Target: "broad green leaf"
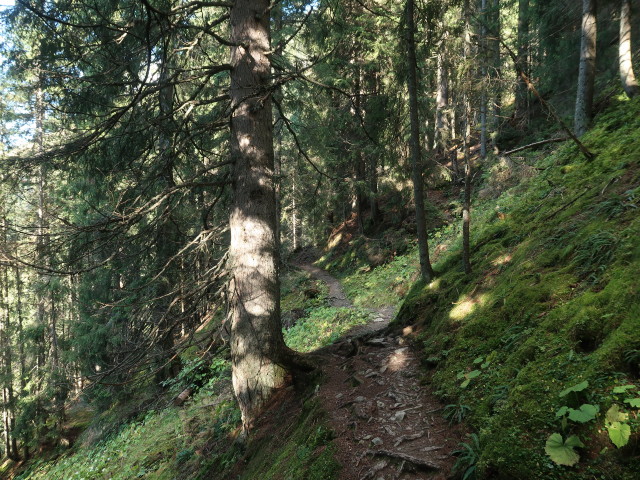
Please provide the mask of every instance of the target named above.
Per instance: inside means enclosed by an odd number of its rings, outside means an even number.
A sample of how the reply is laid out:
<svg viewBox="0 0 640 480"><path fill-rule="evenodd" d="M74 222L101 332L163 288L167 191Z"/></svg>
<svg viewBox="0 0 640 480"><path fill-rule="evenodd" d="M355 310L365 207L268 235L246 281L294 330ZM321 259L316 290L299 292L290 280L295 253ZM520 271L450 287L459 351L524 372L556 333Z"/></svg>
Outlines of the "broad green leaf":
<svg viewBox="0 0 640 480"><path fill-rule="evenodd" d="M569 409L569 419L573 421L581 423L585 423L594 419L596 415L599 411L599 407L594 405L588 404L583 404L579 410Z"/></svg>
<svg viewBox="0 0 640 480"><path fill-rule="evenodd" d="M565 440L565 445L569 447L584 447L586 446L582 443L577 435L572 435Z"/></svg>
<svg viewBox="0 0 640 480"><path fill-rule="evenodd" d="M624 446L628 443L630 436L631 431L630 426L626 423L614 422L606 426L610 438L616 447L620 448Z"/></svg>
<svg viewBox="0 0 640 480"><path fill-rule="evenodd" d="M616 403L610 407L606 413L605 420L608 424L616 422L622 422L627 420L628 414L620 411L619 407Z"/></svg>
<svg viewBox="0 0 640 480"><path fill-rule="evenodd" d="M578 437L574 435L568 438L566 442L565 442L560 434L554 432L547 440L545 447L545 451L552 461L559 465L572 466L578 462L580 457L574 448L583 446Z"/></svg>
<svg viewBox="0 0 640 480"><path fill-rule="evenodd" d="M465 373L463 372L459 372L457 375L457 379L459 380L465 377Z"/></svg>
<svg viewBox="0 0 640 480"><path fill-rule="evenodd" d="M561 417L565 415L569 409L567 406L562 406L556 413L556 417Z"/></svg>
<svg viewBox="0 0 640 480"><path fill-rule="evenodd" d="M592 417L585 413L579 410L571 409L570 408L568 418L573 421L581 423L585 423L593 419L595 417Z"/></svg>
<svg viewBox="0 0 640 480"><path fill-rule="evenodd" d="M465 388L469 385L470 381L471 380L467 379L460 385L462 387L460 388Z"/></svg>
<svg viewBox="0 0 640 480"><path fill-rule="evenodd" d="M624 402L629 404L631 407L636 408L640 408L640 398L628 398L624 400Z"/></svg>
<svg viewBox="0 0 640 480"><path fill-rule="evenodd" d="M472 379L478 377L481 373L481 371L479 370L475 370L470 372L466 375L467 379Z"/></svg>
<svg viewBox="0 0 640 480"><path fill-rule="evenodd" d="M630 389L635 388L636 386L631 384L630 385L618 386L613 389L613 393L623 393Z"/></svg>
<svg viewBox="0 0 640 480"><path fill-rule="evenodd" d="M478 358L474 359L473 364L477 364L476 365L483 362L483 357L476 357Z"/></svg>
<svg viewBox="0 0 640 480"><path fill-rule="evenodd" d="M588 381L585 380L585 381L570 387L560 392L559 397L563 397L567 395L572 392L578 392L582 391L588 387Z"/></svg>

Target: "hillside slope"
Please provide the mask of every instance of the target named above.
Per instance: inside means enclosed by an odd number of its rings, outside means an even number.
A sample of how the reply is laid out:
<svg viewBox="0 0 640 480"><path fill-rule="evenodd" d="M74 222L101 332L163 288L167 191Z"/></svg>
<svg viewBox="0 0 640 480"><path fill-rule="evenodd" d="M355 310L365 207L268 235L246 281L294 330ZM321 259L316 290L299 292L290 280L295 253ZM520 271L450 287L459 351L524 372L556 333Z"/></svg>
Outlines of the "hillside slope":
<svg viewBox="0 0 640 480"><path fill-rule="evenodd" d="M620 101L597 119L597 124L583 139L598 158L587 162L570 142L548 155L539 152L515 159L498 161L485 175L474 212L472 240L474 273L468 277L462 272L460 244L457 235L444 235L447 251L435 264L437 279L430 284L416 283L406 298L395 324L420 326L425 362L432 374L430 383L439 395L466 417L479 434L470 443L469 468L477 463L479 475L487 478L602 479L632 479L640 470L638 409L640 405L640 140L640 101Z"/></svg>

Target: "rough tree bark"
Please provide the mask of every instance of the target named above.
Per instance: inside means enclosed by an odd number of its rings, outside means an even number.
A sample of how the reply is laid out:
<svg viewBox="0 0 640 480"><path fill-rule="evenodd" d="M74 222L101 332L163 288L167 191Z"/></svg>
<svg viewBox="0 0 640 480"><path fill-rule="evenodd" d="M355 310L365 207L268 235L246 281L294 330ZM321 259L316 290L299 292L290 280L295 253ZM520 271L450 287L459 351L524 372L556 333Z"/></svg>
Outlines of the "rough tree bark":
<svg viewBox="0 0 640 480"><path fill-rule="evenodd" d="M231 84L230 93L232 104L230 152L234 161L233 186L233 200L230 217L231 244L230 249L231 278L230 283L232 376L234 391L240 407L245 432L250 429L258 415L277 389L286 385L290 378L288 365L289 355L282 336L280 320L280 288L278 272L279 255L277 249L276 207L274 185L274 160L270 82L271 68L270 59L269 0L235 0L230 14L231 40L235 46L231 48Z"/></svg>
<svg viewBox="0 0 640 480"><path fill-rule="evenodd" d="M410 146L416 221L421 277L425 282L429 282L434 275L429 256L424 205L424 187L421 168L421 154L417 92L417 67L415 43L414 8L414 0L407 0L405 11L406 17L406 39L408 74L408 81L410 116Z"/></svg>
<svg viewBox="0 0 640 480"><path fill-rule="evenodd" d="M632 62L631 35L631 0L621 0L620 26L619 39L619 68L622 85L629 98L637 96L640 92L640 88L634 74Z"/></svg>
<svg viewBox="0 0 640 480"><path fill-rule="evenodd" d="M597 28L596 14L597 4L596 0L583 0L582 28L581 43L580 62L576 104L574 122L574 128L575 132L578 137L584 134L587 130L591 122L594 91L594 85L596 69L596 50Z"/></svg>

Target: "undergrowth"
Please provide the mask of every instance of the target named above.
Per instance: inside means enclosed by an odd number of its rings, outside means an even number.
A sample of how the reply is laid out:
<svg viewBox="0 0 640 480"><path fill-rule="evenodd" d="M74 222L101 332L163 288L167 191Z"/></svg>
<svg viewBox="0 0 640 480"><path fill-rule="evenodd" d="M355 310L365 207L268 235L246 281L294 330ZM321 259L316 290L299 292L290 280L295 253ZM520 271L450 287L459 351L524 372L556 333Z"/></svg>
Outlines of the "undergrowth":
<svg viewBox="0 0 640 480"><path fill-rule="evenodd" d="M146 409L135 406L135 400L118 406L121 411L93 412L94 418L86 421L90 425L74 447L61 456L45 460L41 458L29 464L17 480L91 480L98 479L127 480L138 478L152 480L194 480L216 478L258 478L254 474L266 479L332 479L340 468L333 458L332 433L325 425L322 412L316 404L309 404L298 416L289 417L295 428L292 437L262 444L260 439L250 441L244 450L234 442L240 425L240 413L232 393L229 362L224 352L205 361L189 348L182 355L182 370L176 377L164 383L164 393L156 402L156 408ZM283 315L289 315L291 325L283 331L290 347L304 352L329 344L353 326L367 322L368 314L361 310L329 308L327 286L294 269L283 276L282 301ZM188 387L196 393L181 407L172 406L172 400ZM143 412L130 421L123 412L138 408Z"/></svg>
<svg viewBox="0 0 640 480"><path fill-rule="evenodd" d="M217 368L218 375L213 375L192 401L182 408L170 406L161 409L147 411L144 417L121 426L119 430L93 445L79 445L65 456L49 461L38 461L17 478L24 480L91 480L101 478L117 480L129 480L135 478L142 478L160 480L209 478L206 473L214 462L223 462L217 467L229 467L235 459L236 453L225 448L240 420L239 411L231 394L227 371ZM215 451L214 445L225 445L219 452Z"/></svg>
<svg viewBox="0 0 640 480"><path fill-rule="evenodd" d="M285 341L290 348L302 352L308 352L333 343L353 327L369 323L369 313L365 310L353 308L322 307L311 310L309 314L284 332Z"/></svg>
<svg viewBox="0 0 640 480"><path fill-rule="evenodd" d="M477 429L478 441L474 449L474 474L481 478L608 479L632 479L640 469L638 412L633 399L616 398L614 391L622 385L640 386L639 356L640 346L640 241L640 219L637 208L640 179L640 101L619 101L584 138L584 143L598 155L594 161L586 161L571 143L565 143L549 156L530 151L522 161L535 167L536 173L524 175L501 191L486 189L491 176L484 177L483 199L474 203L472 230L473 274L465 275L461 270L460 241L449 238L448 250L435 262L436 278L429 286L417 281L411 289L396 320L397 325L413 324L420 327L426 367L431 370L431 385L447 404L469 406L464 417ZM559 393L584 381L589 386L569 401ZM557 412L567 412L586 421L560 422ZM620 421L604 415L615 404L620 410ZM623 446L619 435L627 431L631 433Z"/></svg>

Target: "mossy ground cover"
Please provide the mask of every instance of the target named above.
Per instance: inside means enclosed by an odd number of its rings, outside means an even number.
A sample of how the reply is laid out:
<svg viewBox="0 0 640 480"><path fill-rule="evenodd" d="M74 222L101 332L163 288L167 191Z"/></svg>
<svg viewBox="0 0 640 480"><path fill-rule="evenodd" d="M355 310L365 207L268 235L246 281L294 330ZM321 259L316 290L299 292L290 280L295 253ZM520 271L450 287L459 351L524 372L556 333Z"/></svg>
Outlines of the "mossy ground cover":
<svg viewBox="0 0 640 480"><path fill-rule="evenodd" d="M472 240L474 273L468 276L461 273L460 242L454 242L435 265L437 279L429 285L417 282L408 295L396 322L421 325L426 364L432 369L431 385L447 403L470 406L468 417L479 433L479 474L492 478L636 478L639 469L637 409L613 391L621 385L640 385L638 364L640 345L640 159L640 102L621 101L604 114L583 140L598 155L594 161L586 161L572 144L567 143L551 154L530 153L520 160L535 167L536 173L523 176L507 188L475 203ZM573 449L581 458L573 467L556 465L545 451L545 443L553 432L564 437L577 434L585 446ZM608 436L605 413L614 403L627 413L632 433L627 445L618 450ZM563 420L555 414L563 406L576 409L585 404L599 407L595 419L584 423ZM577 395L560 398L562 390L585 381L589 386ZM480 191L492 180L488 174Z"/></svg>
<svg viewBox="0 0 640 480"><path fill-rule="evenodd" d="M95 443L90 443L80 439L76 447L61 456L48 461L37 461L17 478L27 480L88 480L99 479L128 480L133 478L160 479L186 479L209 478L206 473L214 467L222 470L234 460L235 452L228 449L229 441L238 425L239 413L232 398L228 377L228 368L220 368L220 361L215 369L218 375L211 375L206 385L183 408L168 406L155 410L149 410L140 418L123 425L113 433ZM215 445L224 445L224 449L216 452Z"/></svg>
<svg viewBox="0 0 640 480"><path fill-rule="evenodd" d="M366 324L369 320L369 313L361 308L341 308L329 306L328 289L324 283L311 278L307 273L297 270L292 270L283 275L283 285L282 314L284 321L284 333L285 341L290 348L302 352L308 352L325 346L334 342L355 326Z"/></svg>
<svg viewBox="0 0 640 480"><path fill-rule="evenodd" d="M327 426L325 415L316 400L307 400L301 409L287 401L276 405L269 413L271 423L269 428L263 428L263 437L256 439L247 449L251 452L247 461L234 479L249 480L257 479L268 480L331 480L337 478L340 466L335 459L335 446L333 442L334 434Z"/></svg>
<svg viewBox="0 0 640 480"><path fill-rule="evenodd" d="M135 478L154 480L229 478L251 478L332 479L339 468L333 458L332 433L326 426L322 413L316 404L308 403L303 410L288 414L288 430L280 442L251 440L245 449L234 443L240 424L240 415L231 391L229 363L224 352L204 362L191 347L183 353L183 368L179 376L166 385L167 390L154 409L144 409L135 403L118 405L108 412L92 412L87 419L88 410L75 408L69 412L69 421L88 427L73 448L58 456L52 455L46 460L42 458L29 464L18 478L22 480L93 480L98 479L129 480ZM283 333L291 347L306 351L326 345L340 336L342 332L366 320L366 313L328 307L326 285L315 281L302 272L293 269L283 277L283 311L286 315L298 309L304 316ZM174 407L171 400L186 387L196 387L196 393L184 406ZM132 409L144 411L133 420L124 422L118 411L128 412ZM115 428L110 424L107 434L95 433L105 431L103 423L118 422L122 424ZM8 474L15 466L7 462L0 471Z"/></svg>
<svg viewBox="0 0 640 480"><path fill-rule="evenodd" d="M418 271L414 260L418 248L414 245L407 247L408 252L402 255L394 255L391 244L386 252L387 261L376 267L372 267L368 262L366 251L369 244L361 239L350 246L344 255L334 257L330 252L319 260L317 264L330 271L341 280L345 293L357 307L368 308L376 308L398 304L406 294L411 284L416 280Z"/></svg>

